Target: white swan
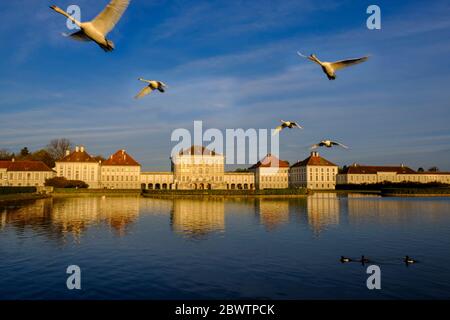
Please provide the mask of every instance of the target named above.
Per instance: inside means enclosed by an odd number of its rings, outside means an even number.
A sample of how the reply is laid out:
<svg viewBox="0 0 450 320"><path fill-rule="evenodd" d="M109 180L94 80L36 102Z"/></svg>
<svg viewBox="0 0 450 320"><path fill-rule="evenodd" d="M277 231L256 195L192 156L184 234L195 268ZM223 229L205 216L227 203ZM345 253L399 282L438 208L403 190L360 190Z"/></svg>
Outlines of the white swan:
<svg viewBox="0 0 450 320"><path fill-rule="evenodd" d="M54 5L50 6L51 9L63 15L69 19L81 29L79 31L69 35L72 39L80 41L95 41L104 51L108 52L114 50L114 43L110 40L106 39L107 34L113 29L122 16L129 4L130 0L112 0L100 14L94 19L88 22L81 22L77 20L60 8Z"/></svg>
<svg viewBox="0 0 450 320"><path fill-rule="evenodd" d="M293 129L291 128L295 128L304 129L300 125L293 121L289 121L279 120L283 123L280 126L276 127L273 133L273 135L275 135L279 133L281 131L286 128Z"/></svg>
<svg viewBox="0 0 450 320"><path fill-rule="evenodd" d="M315 144L312 147L311 145L311 149L315 149L319 147L325 147L330 148L334 146L340 146L346 149L350 148L338 142L330 140L323 140L319 143Z"/></svg>
<svg viewBox="0 0 450 320"><path fill-rule="evenodd" d="M318 64L322 67L322 69L327 76L329 80L335 80L336 76L335 72L338 70L357 64L367 61L369 57L365 56L360 58L343 60L334 62L323 62L318 59L314 54L309 55L311 56L306 56L302 54L298 51L297 53L300 57L308 59Z"/></svg>
<svg viewBox="0 0 450 320"><path fill-rule="evenodd" d="M137 79L139 80L148 83L148 86L144 87L135 97L137 99L141 98L151 93L152 91L157 90L163 93L165 92L165 88L167 88L167 85L164 83L160 81L152 80L146 80L142 78Z"/></svg>

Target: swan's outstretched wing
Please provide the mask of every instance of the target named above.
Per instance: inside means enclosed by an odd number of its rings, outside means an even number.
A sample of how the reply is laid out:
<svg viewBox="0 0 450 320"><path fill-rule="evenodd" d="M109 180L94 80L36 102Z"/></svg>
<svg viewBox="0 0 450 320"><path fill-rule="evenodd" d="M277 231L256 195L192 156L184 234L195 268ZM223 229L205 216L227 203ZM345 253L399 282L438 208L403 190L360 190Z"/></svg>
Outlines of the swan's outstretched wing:
<svg viewBox="0 0 450 320"><path fill-rule="evenodd" d="M148 86L147 86L141 90L135 97L137 99L141 98L150 94L150 93L154 90Z"/></svg>
<svg viewBox="0 0 450 320"><path fill-rule="evenodd" d="M299 128L299 129L303 129L303 127L299 125L299 124L295 122L291 122L293 126Z"/></svg>
<svg viewBox="0 0 450 320"><path fill-rule="evenodd" d="M71 34L67 34L63 33L63 36L71 39L77 41L88 42L92 40L81 30L79 31Z"/></svg>
<svg viewBox="0 0 450 320"><path fill-rule="evenodd" d="M277 127L274 129L274 130L272 135L274 136L279 133L279 132L283 130L283 126L281 125Z"/></svg>
<svg viewBox="0 0 450 320"><path fill-rule="evenodd" d="M91 22L94 27L105 35L111 31L115 26L120 19L127 8L129 4L130 0L112 0L100 14Z"/></svg>
<svg viewBox="0 0 450 320"><path fill-rule="evenodd" d="M142 78L138 78L138 80L143 82L150 83L153 81L151 80L147 80Z"/></svg>
<svg viewBox="0 0 450 320"><path fill-rule="evenodd" d="M333 145L340 146L346 149L349 149L349 147L345 145L342 145L344 144L338 142L332 141L331 144Z"/></svg>
<svg viewBox="0 0 450 320"><path fill-rule="evenodd" d="M331 63L331 65L334 70L338 70L344 68L361 63L367 61L369 57L367 56L359 58L338 61Z"/></svg>

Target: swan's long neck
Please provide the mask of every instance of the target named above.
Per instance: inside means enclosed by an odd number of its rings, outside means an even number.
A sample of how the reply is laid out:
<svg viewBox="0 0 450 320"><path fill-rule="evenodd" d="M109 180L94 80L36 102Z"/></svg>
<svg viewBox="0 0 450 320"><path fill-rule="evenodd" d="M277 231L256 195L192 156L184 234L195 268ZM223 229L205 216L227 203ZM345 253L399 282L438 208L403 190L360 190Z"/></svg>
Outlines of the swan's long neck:
<svg viewBox="0 0 450 320"><path fill-rule="evenodd" d="M319 64L320 65L322 65L322 62L313 54L311 54L309 58L310 60Z"/></svg>
<svg viewBox="0 0 450 320"><path fill-rule="evenodd" d="M62 14L74 23L79 27L81 27L81 22L77 20L70 15L66 12L60 8L56 6L51 6L51 10L52 9L58 13Z"/></svg>

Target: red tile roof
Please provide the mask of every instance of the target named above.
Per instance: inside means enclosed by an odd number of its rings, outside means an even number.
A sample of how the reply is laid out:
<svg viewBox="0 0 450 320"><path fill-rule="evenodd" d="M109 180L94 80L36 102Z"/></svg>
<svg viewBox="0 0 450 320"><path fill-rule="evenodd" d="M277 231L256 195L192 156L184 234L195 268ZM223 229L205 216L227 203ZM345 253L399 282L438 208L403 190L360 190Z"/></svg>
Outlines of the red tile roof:
<svg viewBox="0 0 450 320"><path fill-rule="evenodd" d="M96 160L85 151L81 151L81 149L78 149L78 151L76 150L71 153L63 158L57 161L58 162L99 162Z"/></svg>
<svg viewBox="0 0 450 320"><path fill-rule="evenodd" d="M196 146L194 145L190 147L181 151L179 154L180 155L213 155L211 156L219 155L213 150L211 150L203 146Z"/></svg>
<svg viewBox="0 0 450 320"><path fill-rule="evenodd" d="M312 152L310 156L304 160L303 161L299 161L292 166L292 167L311 166L337 166L337 165L331 162L320 156L318 152Z"/></svg>
<svg viewBox="0 0 450 320"><path fill-rule="evenodd" d="M428 172L415 172L419 174L430 175L450 175L450 172L430 172L426 171Z"/></svg>
<svg viewBox="0 0 450 320"><path fill-rule="evenodd" d="M418 173L416 172L410 168L405 166L367 166L355 164L354 164L344 169L343 173L350 174L376 174L379 172L388 172L400 174L414 174Z"/></svg>
<svg viewBox="0 0 450 320"><path fill-rule="evenodd" d="M0 161L0 168L4 168L8 171L52 171L44 162L40 161L35 161L25 160L23 161Z"/></svg>
<svg viewBox="0 0 450 320"><path fill-rule="evenodd" d="M264 157L261 161L257 161L259 162L248 169L255 169L261 167L277 167L284 168L289 167L289 162L287 161L281 160L276 157L276 156L269 154L268 155Z"/></svg>
<svg viewBox="0 0 450 320"><path fill-rule="evenodd" d="M109 166L140 166L140 164L136 161L124 150L118 150L117 152L112 155L106 160L102 163L102 165Z"/></svg>

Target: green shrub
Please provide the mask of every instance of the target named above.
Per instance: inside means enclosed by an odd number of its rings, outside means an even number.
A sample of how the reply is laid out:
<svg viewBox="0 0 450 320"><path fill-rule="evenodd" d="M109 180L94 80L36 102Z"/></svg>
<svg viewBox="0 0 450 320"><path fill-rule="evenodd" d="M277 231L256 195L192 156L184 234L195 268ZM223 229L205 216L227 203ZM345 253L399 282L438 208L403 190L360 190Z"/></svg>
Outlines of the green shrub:
<svg viewBox="0 0 450 320"><path fill-rule="evenodd" d="M89 187L90 186L83 181L77 180L67 180L66 178L62 177L53 177L55 178L48 179L46 180L45 185L46 186L57 188L70 188L85 189Z"/></svg>
<svg viewBox="0 0 450 320"><path fill-rule="evenodd" d="M450 187L434 187L436 188L430 187L432 188L385 188L381 189L381 193L384 194L389 194L393 195L398 194L402 194L406 195L411 194L423 194L444 195L449 195L450 193Z"/></svg>

